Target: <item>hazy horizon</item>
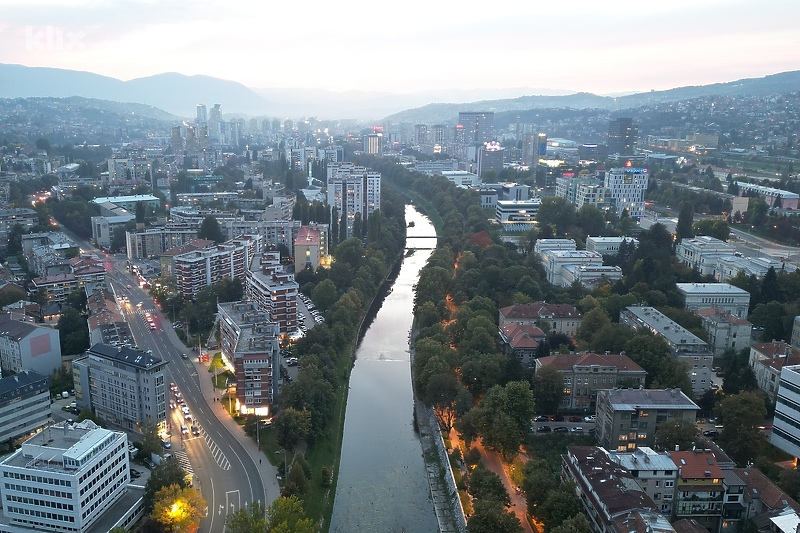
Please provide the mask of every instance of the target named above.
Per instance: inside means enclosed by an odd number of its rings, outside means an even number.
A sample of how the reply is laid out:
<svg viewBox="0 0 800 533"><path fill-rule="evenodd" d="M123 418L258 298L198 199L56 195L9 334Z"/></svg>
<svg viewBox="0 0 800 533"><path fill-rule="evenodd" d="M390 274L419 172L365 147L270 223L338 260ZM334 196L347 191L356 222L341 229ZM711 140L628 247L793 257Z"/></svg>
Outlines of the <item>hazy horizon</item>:
<svg viewBox="0 0 800 533"><path fill-rule="evenodd" d="M800 17L800 4L784 0L758 4L745 0L673 1L667 5L618 0L607 3L573 0L568 10L557 4L521 4L514 10L477 8L411 1L379 17L374 4L361 0L343 4L309 0L299 14L294 5L250 2L222 3L210 0L137 0L111 5L88 0L5 0L0 28L0 62L86 71L124 80L171 72L237 81L254 90L313 89L340 92L359 91L406 95L442 91L492 94L514 88L529 94L567 94L589 92L600 95L619 95L761 77L798 68L796 53L798 38L793 21Z"/></svg>

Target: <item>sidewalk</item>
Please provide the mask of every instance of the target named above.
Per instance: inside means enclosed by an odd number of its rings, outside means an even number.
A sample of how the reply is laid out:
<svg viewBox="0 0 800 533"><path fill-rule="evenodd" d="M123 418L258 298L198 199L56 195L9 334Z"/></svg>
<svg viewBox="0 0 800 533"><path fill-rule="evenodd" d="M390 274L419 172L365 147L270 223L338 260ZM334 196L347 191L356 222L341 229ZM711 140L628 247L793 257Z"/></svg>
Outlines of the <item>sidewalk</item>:
<svg viewBox="0 0 800 533"><path fill-rule="evenodd" d="M221 401L214 400L217 396L221 397L222 393L215 390L212 381L212 376L208 371L208 365L198 362L197 354L191 349L185 346L175 333L173 328L164 328L174 345L184 352L189 353L189 358L197 373L201 392L209 408L237 440L241 443L252 460L260 475L266 494L267 501L263 503L266 507L280 496L280 489L277 479L277 469L271 465L265 454L259 451L257 444L244 432L244 428L235 422L224 408ZM160 312L162 323L170 324L165 314Z"/></svg>

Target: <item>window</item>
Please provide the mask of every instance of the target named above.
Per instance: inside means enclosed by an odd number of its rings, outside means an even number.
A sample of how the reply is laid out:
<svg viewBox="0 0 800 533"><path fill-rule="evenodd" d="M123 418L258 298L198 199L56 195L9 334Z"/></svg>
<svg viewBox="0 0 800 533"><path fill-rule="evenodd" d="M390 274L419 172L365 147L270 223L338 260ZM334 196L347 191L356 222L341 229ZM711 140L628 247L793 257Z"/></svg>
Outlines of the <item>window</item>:
<svg viewBox="0 0 800 533"><path fill-rule="evenodd" d="M669 488L674 487L674 481L672 480L665 480L664 486L665 488ZM669 475L671 475L672 471L667 471L666 473Z"/></svg>

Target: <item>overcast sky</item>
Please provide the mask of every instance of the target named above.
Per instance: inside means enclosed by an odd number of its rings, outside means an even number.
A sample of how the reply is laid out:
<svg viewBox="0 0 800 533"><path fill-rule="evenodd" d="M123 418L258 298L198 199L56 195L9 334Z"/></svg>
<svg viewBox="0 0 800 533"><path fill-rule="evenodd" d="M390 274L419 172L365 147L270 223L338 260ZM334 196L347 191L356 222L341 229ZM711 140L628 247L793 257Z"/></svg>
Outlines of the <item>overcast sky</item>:
<svg viewBox="0 0 800 533"><path fill-rule="evenodd" d="M355 89L407 93L436 89L526 88L525 94L586 91L601 94L637 92L728 81L800 69L800 3L796 0L585 0L492 2L411 0L396 2L353 0L249 1L175 0L0 0L0 62L85 70L125 80L165 72L208 75L237 81L254 88L286 87L319 88L340 91Z"/></svg>

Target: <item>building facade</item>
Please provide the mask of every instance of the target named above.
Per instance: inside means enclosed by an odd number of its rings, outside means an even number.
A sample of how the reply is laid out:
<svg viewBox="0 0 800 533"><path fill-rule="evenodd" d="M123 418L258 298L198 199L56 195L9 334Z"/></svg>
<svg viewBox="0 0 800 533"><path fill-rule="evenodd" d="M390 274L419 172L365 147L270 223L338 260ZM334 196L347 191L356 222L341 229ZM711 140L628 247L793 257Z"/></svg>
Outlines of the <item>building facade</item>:
<svg viewBox="0 0 800 533"><path fill-rule="evenodd" d="M677 283L678 291L685 297L685 309L692 311L716 306L730 313L739 318L747 318L750 301L750 295L747 291L726 283Z"/></svg>
<svg viewBox="0 0 800 533"><path fill-rule="evenodd" d="M369 216L376 210L380 209L381 183L381 174L371 170L345 162L346 163L329 164L327 168L327 203L330 208L336 208L339 217L345 217L347 228L347 238L353 237L353 225L356 214L359 214L363 223L362 227L366 227Z"/></svg>
<svg viewBox="0 0 800 533"><path fill-rule="evenodd" d="M48 325L31 323L33 321L19 320L8 313L0 314L0 367L3 375L16 374L29 370L48 377L55 371L60 370L62 365L59 331Z"/></svg>
<svg viewBox="0 0 800 533"><path fill-rule="evenodd" d="M575 307L568 304L554 304L546 302L534 302L527 304L518 304L501 308L499 312L499 326L502 327L509 323L526 324L532 324L544 330L548 329L552 332L563 333L570 337L574 337L581 323L582 315Z"/></svg>
<svg viewBox="0 0 800 533"><path fill-rule="evenodd" d="M32 371L24 371L17 374L0 379L0 442L9 443L19 437L36 430L48 424L51 420L52 413L50 406L49 378L45 376Z"/></svg>

